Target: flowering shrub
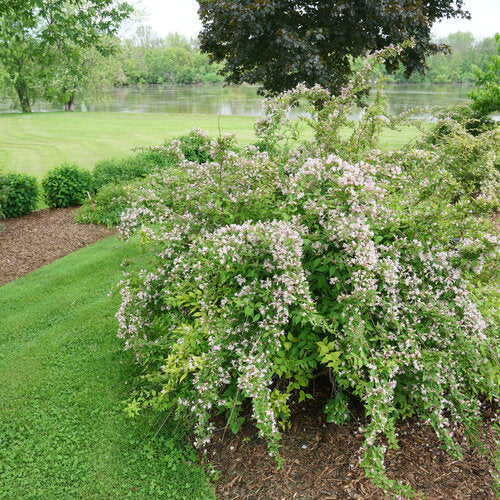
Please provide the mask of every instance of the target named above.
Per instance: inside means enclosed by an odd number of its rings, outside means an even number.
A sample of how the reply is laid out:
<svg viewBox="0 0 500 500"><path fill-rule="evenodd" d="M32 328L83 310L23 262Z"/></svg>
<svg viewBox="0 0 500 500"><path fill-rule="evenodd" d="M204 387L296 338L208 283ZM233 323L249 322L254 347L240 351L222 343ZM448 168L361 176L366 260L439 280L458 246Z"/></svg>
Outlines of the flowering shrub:
<svg viewBox="0 0 500 500"><path fill-rule="evenodd" d="M413 46L413 42L407 42L399 47L390 47L380 51L369 58L338 96L333 95L326 89L319 85L309 88L302 84L291 90L284 92L275 98L267 100L265 104L265 116L256 123L256 134L265 150L282 154L297 142L301 134L300 120L313 130L315 140L309 144L312 153L319 143L324 151L339 154L346 159L357 160L377 144L381 132L384 127L394 128L412 114L412 110L394 118L387 112L386 99L381 85L376 85L376 93L372 103L366 107L360 120L351 122L348 117L353 105L357 104L362 97L367 94L373 85L372 78L376 66L408 47ZM292 118L291 111L300 102L305 105L304 109L307 113L298 121ZM352 128L352 132L346 137L345 133L348 126Z"/></svg>
<svg viewBox="0 0 500 500"><path fill-rule="evenodd" d="M204 131L193 130L177 139L166 141L164 145L141 148L139 152L132 156L119 160L104 160L97 163L92 173L93 193L88 193L81 208L75 215L76 220L83 223L103 224L111 227L119 225L122 211L129 206L132 188L130 182L134 180L134 185L140 185L140 179L149 176L154 180L153 173L160 173L168 168L174 169L184 162L194 160L199 163L206 163L207 159L212 159L224 152L235 148L235 141L233 136L227 135L212 142L209 137ZM192 171L193 182L197 183L198 173ZM175 171L172 177L176 183L179 172ZM162 175L158 175L158 179L163 179Z"/></svg>
<svg viewBox="0 0 500 500"><path fill-rule="evenodd" d="M384 476L384 436L390 446L397 446L396 423L400 419L415 415L431 426L451 453L461 454L453 436L460 423L471 436L480 420L481 399L494 397L498 375L494 361L495 341L468 288L466 262L475 265L495 247L496 239L489 235L453 243L457 228L452 221L440 233L438 212L432 211L426 221L426 190L433 181L417 163L433 165L437 184L429 197L448 207L447 189L448 169L439 167L432 152L415 150L385 154L373 149L383 120L381 93L356 127L357 133L344 140L337 130L345 122L346 110L366 83L370 65L397 50L392 48L378 54L339 98L330 96L324 89L300 87L267 104L268 116L257 126L267 153L250 147L238 154L229 147L231 140L221 138L210 143L210 160L203 164L184 162L179 167L153 176L133 194L131 206L122 216L120 229L125 238L136 232L155 253L151 267L125 276L119 287L123 301L117 314L120 336L145 369L128 407L131 415L149 406L161 411L172 410L177 417L192 422L197 445L204 446L210 438L212 414L222 412L235 433L244 421L243 404L250 401L253 421L277 457L281 430L289 418L291 401L314 398L308 387L319 371L328 370L335 396L326 403L327 420L342 423L349 418L349 403L354 396L362 403L366 417L361 464L377 484L404 493L409 490ZM314 140L300 143L299 128L285 118L291 102L303 96L316 108L320 100L324 107L305 121L314 129ZM459 207L447 209L457 220Z"/></svg>
<svg viewBox="0 0 500 500"><path fill-rule="evenodd" d="M441 166L450 172L454 179L458 182L454 196L454 201L463 196L472 198L478 201L478 205L482 205L489 210L498 210L498 194L500 187L500 163L498 157L500 149L500 131L498 127L480 132L476 130L472 134L467 128L467 123L462 123L455 117L444 117L428 132L424 138L422 146L436 155L437 161Z"/></svg>

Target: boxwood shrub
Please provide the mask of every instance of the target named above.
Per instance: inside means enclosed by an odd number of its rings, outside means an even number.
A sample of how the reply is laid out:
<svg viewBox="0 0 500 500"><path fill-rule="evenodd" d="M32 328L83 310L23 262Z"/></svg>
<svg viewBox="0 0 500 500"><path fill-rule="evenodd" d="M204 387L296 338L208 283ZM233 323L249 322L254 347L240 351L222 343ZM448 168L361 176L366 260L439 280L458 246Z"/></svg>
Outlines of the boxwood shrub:
<svg viewBox="0 0 500 500"><path fill-rule="evenodd" d="M1 174L0 175L0 220L1 220L6 217L5 216L4 212L7 196L6 197L7 191L7 180L5 176ZM0 226L0 231L2 230L2 226Z"/></svg>
<svg viewBox="0 0 500 500"><path fill-rule="evenodd" d="M92 176L90 172L82 169L73 164L64 164L55 168L48 173L42 181L42 185L44 192L44 198L48 206L52 208L59 208L72 206L81 204L92 189Z"/></svg>
<svg viewBox="0 0 500 500"><path fill-rule="evenodd" d="M8 218L21 216L31 212L36 208L39 195L39 188L35 177L30 176L23 174L9 173L0 175L0 214Z"/></svg>

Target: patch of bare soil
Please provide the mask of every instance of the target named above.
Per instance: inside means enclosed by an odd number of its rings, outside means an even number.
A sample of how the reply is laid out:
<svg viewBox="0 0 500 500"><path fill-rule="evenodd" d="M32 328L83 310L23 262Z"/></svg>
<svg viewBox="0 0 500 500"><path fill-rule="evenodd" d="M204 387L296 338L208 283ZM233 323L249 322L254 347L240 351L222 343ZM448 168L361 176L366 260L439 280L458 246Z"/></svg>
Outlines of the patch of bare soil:
<svg viewBox="0 0 500 500"><path fill-rule="evenodd" d="M114 230L96 225L78 224L73 220L74 207L60 209L43 209L24 216L0 221L0 244L0 285L10 282L81 248L113 234Z"/></svg>
<svg viewBox="0 0 500 500"><path fill-rule="evenodd" d="M358 431L361 421L345 425L326 424L320 403L298 404L293 414L291 429L284 433L281 452L284 463L282 470L277 470L276 461L268 455L266 444L258 437L254 426L246 424L237 436L221 428L217 431L207 452L206 460L221 474L217 484L217 498L224 499L286 500L295 499L339 500L344 499L369 500L395 498L375 487L358 464L359 450L362 443L362 436ZM439 448L439 442L432 430L412 420L399 425L399 450L388 450L385 462L389 477L402 481L421 493L429 500L494 500L493 484L494 464L477 451L465 448L464 460L457 460ZM494 433L490 422L494 419L494 411L490 409L484 413L485 421L481 436L490 456L494 449Z"/></svg>

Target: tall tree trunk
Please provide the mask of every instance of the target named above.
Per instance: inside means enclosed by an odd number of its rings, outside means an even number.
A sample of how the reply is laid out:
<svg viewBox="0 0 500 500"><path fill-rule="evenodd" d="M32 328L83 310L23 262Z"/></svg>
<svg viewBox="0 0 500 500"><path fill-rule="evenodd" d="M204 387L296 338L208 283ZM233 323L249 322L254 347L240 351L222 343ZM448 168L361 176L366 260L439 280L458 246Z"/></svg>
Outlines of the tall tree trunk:
<svg viewBox="0 0 500 500"><path fill-rule="evenodd" d="M22 78L18 77L15 83L15 89L18 96L21 109L23 113L31 113L31 106L28 92L28 88L25 82Z"/></svg>
<svg viewBox="0 0 500 500"><path fill-rule="evenodd" d="M65 103L64 108L65 111L71 111L69 112L75 111L75 105L74 101L75 97L73 94L68 101L68 102Z"/></svg>

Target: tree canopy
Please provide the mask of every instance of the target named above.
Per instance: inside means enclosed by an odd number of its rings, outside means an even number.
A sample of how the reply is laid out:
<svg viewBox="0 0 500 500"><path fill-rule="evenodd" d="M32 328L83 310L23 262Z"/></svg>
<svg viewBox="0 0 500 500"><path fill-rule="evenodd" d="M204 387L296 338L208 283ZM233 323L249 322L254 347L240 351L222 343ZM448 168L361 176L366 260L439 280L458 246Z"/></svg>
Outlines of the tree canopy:
<svg viewBox="0 0 500 500"><path fill-rule="evenodd" d="M438 19L470 16L463 8L464 0L390 0L379 2L368 0L198 0L199 12L203 25L200 35L200 46L214 61L226 63L227 83L261 83L263 91L273 94L292 88L303 82L309 85L319 84L336 93L346 81L351 72L352 59L381 49L390 44L399 44L411 38L415 42L414 46L406 48L399 56L386 59L385 64L388 71L393 72L402 64L407 75L424 69L426 57L446 48L432 41L430 28Z"/></svg>
<svg viewBox="0 0 500 500"><path fill-rule="evenodd" d="M487 115L500 110L500 34L496 34L495 38L497 45L497 54L491 57L491 61L485 72L476 66L476 89L468 95L473 100L472 108L481 115Z"/></svg>
<svg viewBox="0 0 500 500"><path fill-rule="evenodd" d="M42 0L0 0L0 64L3 68L3 81L15 91L23 111L30 111L32 101L45 92L50 85L62 80L59 78L51 79L56 62L69 61L66 67L68 71L80 66L80 51L92 48L102 54L108 53L110 46L107 36L115 34L120 24L132 11L132 7L125 3L117 3L113 0L51 0L50 2Z"/></svg>

